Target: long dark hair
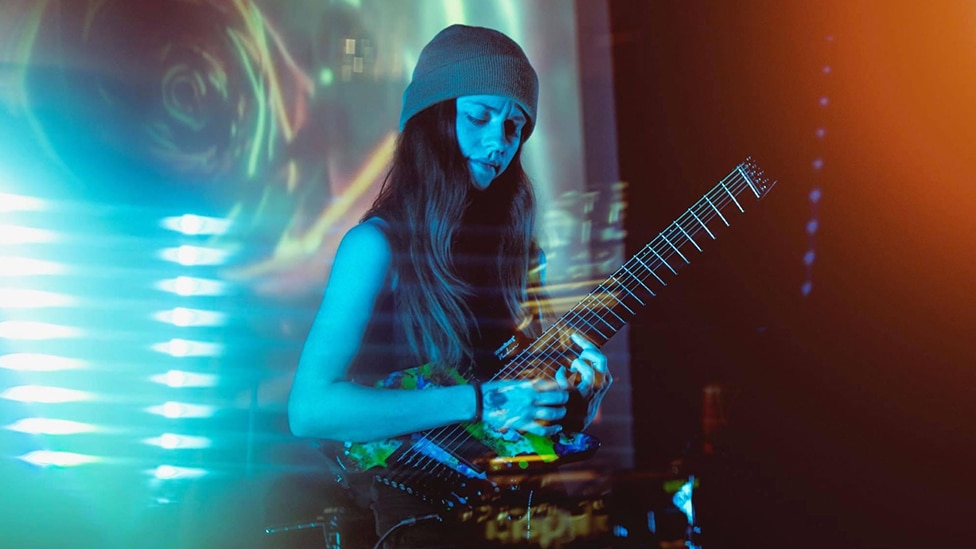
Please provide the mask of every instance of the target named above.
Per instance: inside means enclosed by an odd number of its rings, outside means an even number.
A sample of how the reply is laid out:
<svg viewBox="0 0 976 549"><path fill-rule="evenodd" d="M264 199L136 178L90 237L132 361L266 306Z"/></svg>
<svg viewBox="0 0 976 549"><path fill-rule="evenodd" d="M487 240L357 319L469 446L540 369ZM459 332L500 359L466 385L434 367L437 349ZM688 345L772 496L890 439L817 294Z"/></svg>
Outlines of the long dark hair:
<svg viewBox="0 0 976 549"><path fill-rule="evenodd" d="M534 253L535 198L532 186L521 165L521 146L506 170L484 192L474 189L467 164L461 153L456 136L456 100L448 100L428 108L408 119L398 139L391 166L377 198L363 218L378 217L390 224L389 236L396 256L397 303L410 346L420 360L428 360L439 366L459 366L472 360L474 352L469 326L475 325L466 299L472 295L471 283L460 276L456 263L456 245L469 209L479 212L479 222L489 222L498 236L493 252L500 295L515 326L525 326L528 313L525 306L530 258ZM530 333L536 324L529 324Z"/></svg>

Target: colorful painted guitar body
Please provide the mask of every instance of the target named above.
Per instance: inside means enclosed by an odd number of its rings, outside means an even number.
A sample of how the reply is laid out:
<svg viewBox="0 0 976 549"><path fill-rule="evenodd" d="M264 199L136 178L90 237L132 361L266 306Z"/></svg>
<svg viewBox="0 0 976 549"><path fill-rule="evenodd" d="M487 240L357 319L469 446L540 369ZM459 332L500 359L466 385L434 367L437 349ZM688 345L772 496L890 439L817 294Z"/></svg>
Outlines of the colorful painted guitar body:
<svg viewBox="0 0 976 549"><path fill-rule="evenodd" d="M375 470L378 480L450 509L471 507L479 501L490 499L499 489L490 479L490 475L507 472L524 473L584 459L592 455L601 445L596 438L583 433L563 433L553 437L517 433L513 430L503 434L480 423L467 423L454 429L426 431L396 438L364 443L323 443L328 455L345 471L355 473ZM383 388L416 390L466 384L467 380L455 369L443 371L427 365L393 373L375 386Z"/></svg>
<svg viewBox="0 0 976 549"><path fill-rule="evenodd" d="M491 379L523 379L552 378L561 365L568 365L575 356L568 335L576 331L599 346L603 345L639 311L668 281L706 241L715 239L720 229L729 225L730 215L745 212L742 204L749 195L760 200L773 186L750 158L741 163L666 229L548 328L539 338L525 344L513 338L506 347L505 366ZM348 472L374 471L378 480L451 510L469 509L500 492L500 486L491 478L505 472L519 472L589 458L601 445L596 439L584 433L563 433L551 438L511 431L502 434L480 423L468 423L426 431L392 439L366 443L323 443L323 448L342 470ZM387 388L420 390L468 383L458 371L421 366L395 373L376 385Z"/></svg>

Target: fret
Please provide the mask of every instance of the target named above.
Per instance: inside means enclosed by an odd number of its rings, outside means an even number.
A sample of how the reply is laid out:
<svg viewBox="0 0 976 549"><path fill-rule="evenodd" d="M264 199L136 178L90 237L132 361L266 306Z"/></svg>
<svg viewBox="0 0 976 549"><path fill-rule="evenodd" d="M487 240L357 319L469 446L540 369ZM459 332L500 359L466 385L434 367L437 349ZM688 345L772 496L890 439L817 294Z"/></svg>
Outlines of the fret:
<svg viewBox="0 0 976 549"><path fill-rule="evenodd" d="M569 317L577 314L575 310L570 310L565 313L557 322L553 324L537 339L527 348L519 352L509 364L509 367L517 367L519 361L533 361L536 357L541 356L548 352L554 347L560 347L559 334L575 328L570 322Z"/></svg>
<svg viewBox="0 0 976 549"><path fill-rule="evenodd" d="M692 209L687 210L704 229L711 238L711 239L715 240L716 237L714 235L702 221L694 212Z"/></svg>
<svg viewBox="0 0 976 549"><path fill-rule="evenodd" d="M595 308L586 310L586 315L596 317L596 319L604 324L611 329L611 335L616 332L618 328L606 320L608 319L600 313ZM622 322L626 322L617 315L613 313L612 309L598 301L598 305L602 308L607 310L616 316ZM601 331L601 336L606 337ZM583 313L578 316L582 317Z"/></svg>
<svg viewBox="0 0 976 549"><path fill-rule="evenodd" d="M573 314L586 325L605 339L609 339L606 335L601 332L598 328L583 318L582 314L574 309L575 310L568 311ZM598 318L613 329L613 326L608 323L600 317Z"/></svg>
<svg viewBox="0 0 976 549"><path fill-rule="evenodd" d="M678 274L677 273L664 259L654 248L653 246L649 246L651 250L666 267L674 274Z"/></svg>
<svg viewBox="0 0 976 549"><path fill-rule="evenodd" d="M669 245L670 245L686 264L690 263L688 259L679 251L677 247L666 238L662 232L660 237Z"/></svg>
<svg viewBox="0 0 976 549"><path fill-rule="evenodd" d="M699 252L704 251L700 247L686 231L681 227L680 223L676 221L674 224L694 246Z"/></svg>
<svg viewBox="0 0 976 549"><path fill-rule="evenodd" d="M728 227L729 225L728 221L727 221L719 210L711 201L706 195L704 198L712 208L718 215L726 226Z"/></svg>
<svg viewBox="0 0 976 549"><path fill-rule="evenodd" d="M658 280L664 287L668 285L657 275L655 271L642 261L639 257L639 255L635 255L634 258ZM649 245L645 247L651 247Z"/></svg>
<svg viewBox="0 0 976 549"><path fill-rule="evenodd" d="M617 327L607 321L600 309L604 309L618 319L622 323L626 325L627 321L623 319L613 310L613 306L607 303L606 296L609 296L619 303L620 301L605 285L610 279L605 280L590 293L590 297L595 301L595 306L589 308L588 313L596 316L602 322L608 326L616 333Z"/></svg>
<svg viewBox="0 0 976 549"><path fill-rule="evenodd" d="M744 213L744 210L736 199L732 192L728 189L724 182L722 182L721 185L726 192L730 197L740 211L740 213Z"/></svg>
<svg viewBox="0 0 976 549"><path fill-rule="evenodd" d="M625 292L635 299L642 305L645 304L636 296L622 283L618 280L612 275L607 280L614 280L617 284L623 288ZM611 296L617 301L632 315L637 314L614 294L610 293ZM611 292L608 288L606 292ZM618 319L622 320L618 315Z"/></svg>
<svg viewBox="0 0 976 549"><path fill-rule="evenodd" d="M653 297L656 295L649 287L644 284L640 278L635 275L627 268L626 264L621 266L621 269L625 271ZM645 305L644 302L635 296L635 297L641 305Z"/></svg>
<svg viewBox="0 0 976 549"><path fill-rule="evenodd" d="M604 298L608 296L618 303L624 306L631 314L635 314L631 309L621 302L611 290L603 285L611 279L609 278L603 282L605 283L597 287L591 294L601 307L607 310L621 322L626 324L626 320L617 315L612 306L608 304ZM616 327L606 322L600 314L591 309L592 313L597 315L605 323L616 331Z"/></svg>

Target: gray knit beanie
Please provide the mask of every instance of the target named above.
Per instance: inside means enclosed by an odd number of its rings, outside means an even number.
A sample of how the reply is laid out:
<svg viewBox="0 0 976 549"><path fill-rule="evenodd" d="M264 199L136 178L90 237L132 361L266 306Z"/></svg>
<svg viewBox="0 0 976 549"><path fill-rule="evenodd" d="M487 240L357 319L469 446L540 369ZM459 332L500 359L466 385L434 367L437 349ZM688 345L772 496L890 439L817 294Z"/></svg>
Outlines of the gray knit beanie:
<svg viewBox="0 0 976 549"><path fill-rule="evenodd" d="M536 119L538 96L538 76L520 46L507 36L493 29L460 25L452 25L439 32L422 50L412 76L412 80L404 92L400 123L401 131L407 120L419 112L439 102L467 95L498 95L511 98L524 110L528 118L521 137L524 143L533 131Z"/></svg>

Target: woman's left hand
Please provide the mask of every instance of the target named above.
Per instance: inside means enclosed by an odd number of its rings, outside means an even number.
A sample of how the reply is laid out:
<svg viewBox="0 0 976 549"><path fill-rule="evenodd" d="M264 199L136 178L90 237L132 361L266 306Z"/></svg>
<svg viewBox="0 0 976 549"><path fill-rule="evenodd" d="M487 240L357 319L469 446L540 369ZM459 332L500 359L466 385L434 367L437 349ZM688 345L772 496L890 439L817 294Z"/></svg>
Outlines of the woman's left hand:
<svg viewBox="0 0 976 549"><path fill-rule="evenodd" d="M611 386L613 379L609 371L607 357L592 343L576 332L569 336L581 349L579 355L571 364L568 370L564 367L560 367L555 374L556 381L564 388L574 387L587 402L587 410L583 425L584 428L594 419L603 398ZM573 384L570 380L571 373L575 373L577 381Z"/></svg>

